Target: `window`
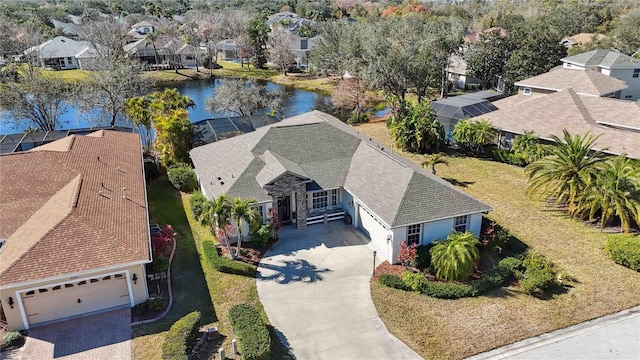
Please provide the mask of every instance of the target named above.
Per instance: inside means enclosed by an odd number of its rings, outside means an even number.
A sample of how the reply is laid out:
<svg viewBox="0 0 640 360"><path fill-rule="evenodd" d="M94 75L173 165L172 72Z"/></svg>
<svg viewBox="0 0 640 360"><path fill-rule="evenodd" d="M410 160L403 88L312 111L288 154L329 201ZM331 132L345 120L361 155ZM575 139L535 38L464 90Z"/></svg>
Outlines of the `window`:
<svg viewBox="0 0 640 360"><path fill-rule="evenodd" d="M264 213L264 207L263 205L259 205L257 210L262 221L264 223L265 218Z"/></svg>
<svg viewBox="0 0 640 360"><path fill-rule="evenodd" d="M38 292L41 293L48 292L48 289L43 289L45 288L41 289L38 289Z"/></svg>
<svg viewBox="0 0 640 360"><path fill-rule="evenodd" d="M454 230L458 232L464 232L467 230L468 214L464 216L456 217L455 219L454 226Z"/></svg>
<svg viewBox="0 0 640 360"><path fill-rule="evenodd" d="M417 224L415 225L411 225L408 227L407 234L407 243L410 245L414 244L419 246L420 242L420 236L421 224Z"/></svg>
<svg viewBox="0 0 640 360"><path fill-rule="evenodd" d="M331 206L336 206L338 202L338 189L335 189L331 190L331 203L330 201Z"/></svg>
<svg viewBox="0 0 640 360"><path fill-rule="evenodd" d="M103 281L108 280L112 279L111 278L111 276L105 276L103 279Z"/></svg>
<svg viewBox="0 0 640 360"><path fill-rule="evenodd" d="M78 283L78 286L83 285L84 285L88 282L84 281L82 281Z"/></svg>
<svg viewBox="0 0 640 360"><path fill-rule="evenodd" d="M317 209L326 208L327 206L327 191L322 191L318 192L312 193L312 209Z"/></svg>
<svg viewBox="0 0 640 360"><path fill-rule="evenodd" d="M65 284L65 286L64 284L65 288L69 288L75 286L72 284Z"/></svg>
<svg viewBox="0 0 640 360"><path fill-rule="evenodd" d="M61 286L60 285L56 286L55 286L51 289L55 291L56 290L60 290L61 288Z"/></svg>
<svg viewBox="0 0 640 360"><path fill-rule="evenodd" d="M531 95L532 90L529 88L524 88L523 91L523 95L529 96L530 95Z"/></svg>
<svg viewBox="0 0 640 360"><path fill-rule="evenodd" d="M639 69L635 69L634 68L632 77L635 78L639 78L640 76L640 67Z"/></svg>
<svg viewBox="0 0 640 360"><path fill-rule="evenodd" d="M122 274L116 274L115 273L114 278L119 279L124 277L124 275Z"/></svg>
<svg viewBox="0 0 640 360"><path fill-rule="evenodd" d="M98 279L90 279L91 284L92 283L95 283L99 281Z"/></svg>
<svg viewBox="0 0 640 360"><path fill-rule="evenodd" d="M71 57L67 57L67 62L68 64L72 64L73 62L73 58Z"/></svg>
<svg viewBox="0 0 640 360"><path fill-rule="evenodd" d="M27 292L26 291L25 296L31 296L35 294L35 291L33 290Z"/></svg>

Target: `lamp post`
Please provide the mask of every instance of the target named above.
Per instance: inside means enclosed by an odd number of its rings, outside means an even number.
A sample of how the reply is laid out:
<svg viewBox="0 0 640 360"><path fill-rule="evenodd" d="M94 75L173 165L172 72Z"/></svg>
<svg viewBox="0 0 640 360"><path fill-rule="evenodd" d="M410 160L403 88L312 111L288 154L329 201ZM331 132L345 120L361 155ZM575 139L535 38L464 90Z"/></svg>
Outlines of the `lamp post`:
<svg viewBox="0 0 640 360"><path fill-rule="evenodd" d="M373 253L373 262L372 277L375 273L376 263L376 257L377 251L374 250Z"/></svg>

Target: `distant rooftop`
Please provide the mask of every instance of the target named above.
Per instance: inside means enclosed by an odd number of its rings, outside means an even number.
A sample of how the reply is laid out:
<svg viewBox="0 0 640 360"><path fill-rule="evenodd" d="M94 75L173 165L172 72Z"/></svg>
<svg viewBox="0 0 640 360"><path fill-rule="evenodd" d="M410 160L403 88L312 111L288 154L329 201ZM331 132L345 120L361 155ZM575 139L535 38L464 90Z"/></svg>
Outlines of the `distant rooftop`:
<svg viewBox="0 0 640 360"><path fill-rule="evenodd" d="M640 60L614 50L598 49L560 59L565 63L576 64L585 67L618 68L634 68L640 66Z"/></svg>
<svg viewBox="0 0 640 360"><path fill-rule="evenodd" d="M35 147L42 145L73 135L85 135L100 130L112 130L124 132L133 132L133 128L104 126L105 127L96 127L65 130L49 131L44 131L26 132L2 135L0 135L0 154L5 154L30 150Z"/></svg>
<svg viewBox="0 0 640 360"><path fill-rule="evenodd" d="M280 122L279 118L266 115L257 115L255 116L230 117L207 119L193 123L193 135L192 142L195 147L211 143L242 134L252 132L261 127Z"/></svg>

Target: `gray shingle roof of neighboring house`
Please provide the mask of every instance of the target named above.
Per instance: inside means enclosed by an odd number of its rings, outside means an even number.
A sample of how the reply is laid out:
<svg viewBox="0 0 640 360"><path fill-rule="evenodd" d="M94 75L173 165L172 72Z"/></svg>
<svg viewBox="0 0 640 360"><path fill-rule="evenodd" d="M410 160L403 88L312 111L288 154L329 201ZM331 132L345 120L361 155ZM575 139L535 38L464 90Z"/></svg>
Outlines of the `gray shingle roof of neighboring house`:
<svg viewBox="0 0 640 360"><path fill-rule="evenodd" d="M91 47L90 43L83 41L76 41L63 36L58 36L39 45L30 48L25 51L25 55L33 52L37 52L39 58L53 58L74 57L86 48Z"/></svg>
<svg viewBox="0 0 640 360"><path fill-rule="evenodd" d="M583 71L559 68L515 83L516 86L536 88L547 90L560 91L572 88L577 94L601 96L605 95L628 88L624 81L601 73L592 69Z"/></svg>
<svg viewBox="0 0 640 360"><path fill-rule="evenodd" d="M192 149L190 154L204 190L209 197L215 197L224 192L233 197L253 197L260 203L272 200L261 186L286 173L313 180L319 188L327 189L343 187L390 226L395 227L491 210L491 208L420 167L401 157L386 151L377 144L334 117L318 111L313 111L260 128L253 132Z"/></svg>
<svg viewBox="0 0 640 360"><path fill-rule="evenodd" d="M84 33L83 29L79 26L73 23L68 23L52 19L51 21L55 28L57 29L61 29L65 35L74 36L80 36Z"/></svg>
<svg viewBox="0 0 640 360"><path fill-rule="evenodd" d="M590 67L595 66L609 69L610 68L634 68L640 66L640 59L635 59L627 55L614 50L597 49L583 53L563 58L560 60L566 63L576 64L585 67Z"/></svg>

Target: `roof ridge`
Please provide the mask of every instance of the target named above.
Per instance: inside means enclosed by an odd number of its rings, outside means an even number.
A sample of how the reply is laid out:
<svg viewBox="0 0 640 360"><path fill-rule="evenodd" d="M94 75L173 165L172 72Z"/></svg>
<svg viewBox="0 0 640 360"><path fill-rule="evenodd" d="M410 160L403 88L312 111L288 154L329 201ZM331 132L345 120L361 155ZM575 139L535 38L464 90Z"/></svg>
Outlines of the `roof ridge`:
<svg viewBox="0 0 640 360"><path fill-rule="evenodd" d="M574 88L568 88L567 91L573 100L574 104L576 105L582 116L585 122L592 125L598 125L594 120L584 105L582 101L578 95L573 89Z"/></svg>

